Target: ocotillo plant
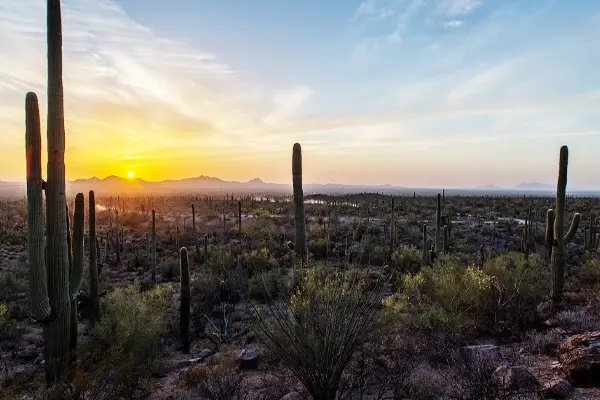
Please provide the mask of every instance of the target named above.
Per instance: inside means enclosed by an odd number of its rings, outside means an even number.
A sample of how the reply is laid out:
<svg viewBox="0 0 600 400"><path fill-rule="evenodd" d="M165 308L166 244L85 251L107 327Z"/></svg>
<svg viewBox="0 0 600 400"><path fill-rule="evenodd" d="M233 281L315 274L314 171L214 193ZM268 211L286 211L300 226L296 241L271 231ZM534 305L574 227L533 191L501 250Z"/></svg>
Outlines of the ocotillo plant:
<svg viewBox="0 0 600 400"><path fill-rule="evenodd" d="M441 194L438 193L437 198L436 218L435 237L435 246L434 248L436 253L440 253L442 244L441 241Z"/></svg>
<svg viewBox="0 0 600 400"><path fill-rule="evenodd" d="M93 327L99 318L99 290L96 245L95 211L95 195L93 190L89 190L89 208L88 212L89 226L89 283L90 289L89 294L92 314L90 317L90 322Z"/></svg>
<svg viewBox="0 0 600 400"><path fill-rule="evenodd" d="M555 307L561 303L564 288L565 244L570 242L575 235L580 221L580 214L576 213L573 217L570 227L566 235L564 233L565 228L564 221L567 178L568 156L568 150L567 146L562 146L560 150L559 163L559 168L556 198L556 211L548 210L547 216L546 237L546 244L551 247L552 251L551 256L551 267L553 272L552 301Z"/></svg>
<svg viewBox="0 0 600 400"><path fill-rule="evenodd" d="M190 339L189 338L190 314L190 301L191 297L190 286L190 279L188 263L188 255L186 247L182 247L180 250L180 307L180 327L182 350L185 354L189 352Z"/></svg>
<svg viewBox="0 0 600 400"><path fill-rule="evenodd" d="M67 244L65 181L65 165L64 161L65 143L64 114L62 72L62 48L61 9L59 0L47 0L48 94L47 149L48 153L47 168L47 181L44 185L41 176L41 139L39 109L37 97L33 92L26 95L26 142L28 209L28 239L30 300L31 316L36 320L44 323L44 346L46 379L52 382L63 377L68 368L70 351L70 330L71 290L79 287L81 273L69 270L69 258ZM44 233L42 207L42 191L44 187L46 194L46 251L44 257Z"/></svg>
<svg viewBox="0 0 600 400"><path fill-rule="evenodd" d="M300 259L303 267L306 264L308 251L306 237L306 225L303 194L302 179L302 162L301 147L299 143L295 143L293 147L292 164L293 186L294 212L295 234L295 253Z"/></svg>
<svg viewBox="0 0 600 400"><path fill-rule="evenodd" d="M151 277L153 282L156 282L156 262L157 264L156 255L156 230L155 215L155 211L156 210L152 209L152 221L151 244Z"/></svg>
<svg viewBox="0 0 600 400"><path fill-rule="evenodd" d="M197 238L196 224L195 213L195 207L192 203L192 229L193 237L195 248L195 252L196 262L199 262L200 258L200 253L199 246Z"/></svg>

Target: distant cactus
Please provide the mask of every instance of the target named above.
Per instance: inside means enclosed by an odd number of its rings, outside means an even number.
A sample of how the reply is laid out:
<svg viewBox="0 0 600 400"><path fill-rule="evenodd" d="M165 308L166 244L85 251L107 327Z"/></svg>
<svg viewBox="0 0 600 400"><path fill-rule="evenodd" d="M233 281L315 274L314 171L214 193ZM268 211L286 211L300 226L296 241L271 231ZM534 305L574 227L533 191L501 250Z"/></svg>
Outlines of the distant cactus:
<svg viewBox="0 0 600 400"><path fill-rule="evenodd" d="M448 243L449 235L448 226L444 225L443 229L443 233L442 250L443 254L446 254L448 250Z"/></svg>
<svg viewBox="0 0 600 400"><path fill-rule="evenodd" d="M304 206L304 202L302 182L302 162L301 147L299 143L295 143L293 147L292 165L293 185L294 211L295 235L295 252L300 259L303 267L306 264L308 251L306 237L306 224Z"/></svg>
<svg viewBox="0 0 600 400"><path fill-rule="evenodd" d="M180 251L180 326L182 350L185 353L189 353L190 340L189 336L190 318L190 303L191 299L190 284L190 277L188 263L188 253L186 248L182 247Z"/></svg>
<svg viewBox="0 0 600 400"><path fill-rule="evenodd" d="M580 214L576 213L573 217L571 225L566 235L564 233L565 228L564 223L565 206L567 179L568 155L568 150L567 146L562 146L560 150L559 165L556 200L556 210L549 209L547 214L546 243L548 247L551 247L551 265L553 273L552 298L553 304L556 306L560 304L562 300L564 284L565 250L565 244L570 242L575 235L580 221Z"/></svg>
<svg viewBox="0 0 600 400"><path fill-rule="evenodd" d="M197 236L196 224L195 211L195 207L193 203L192 205L192 231L195 248L195 252L196 262L199 262L200 258L200 253L198 241Z"/></svg>
<svg viewBox="0 0 600 400"><path fill-rule="evenodd" d="M156 282L156 264L157 263L156 256L156 228L155 215L155 211L156 210L152 209L152 220L151 243L151 276L152 282Z"/></svg>
<svg viewBox="0 0 600 400"><path fill-rule="evenodd" d="M391 213L390 234L390 255L393 254L394 250L394 217L395 203L395 199L392 195L391 204Z"/></svg>
<svg viewBox="0 0 600 400"><path fill-rule="evenodd" d="M176 251L180 251L179 242L180 234L179 227L177 224L176 228L176 232L175 245Z"/></svg>
<svg viewBox="0 0 600 400"><path fill-rule="evenodd" d="M425 223L423 226L423 241L422 250L423 254L422 255L423 263L425 264L429 263L429 255L427 247L428 240L427 239L427 227Z"/></svg>
<svg viewBox="0 0 600 400"><path fill-rule="evenodd" d="M203 263L206 264L208 263L208 238L206 234L204 236L204 258Z"/></svg>
<svg viewBox="0 0 600 400"><path fill-rule="evenodd" d="M239 231L240 239L242 236L242 206L241 201L238 201L238 219Z"/></svg>
<svg viewBox="0 0 600 400"><path fill-rule="evenodd" d="M440 254L442 245L441 240L441 194L438 193L437 198L436 218L435 235L435 246L434 248L436 253Z"/></svg>
<svg viewBox="0 0 600 400"><path fill-rule="evenodd" d="M90 300L92 315L90 316L90 320L92 327L99 318L99 290L96 245L95 209L95 195L93 190L90 190L88 199L89 203L88 217L89 221L89 270Z"/></svg>

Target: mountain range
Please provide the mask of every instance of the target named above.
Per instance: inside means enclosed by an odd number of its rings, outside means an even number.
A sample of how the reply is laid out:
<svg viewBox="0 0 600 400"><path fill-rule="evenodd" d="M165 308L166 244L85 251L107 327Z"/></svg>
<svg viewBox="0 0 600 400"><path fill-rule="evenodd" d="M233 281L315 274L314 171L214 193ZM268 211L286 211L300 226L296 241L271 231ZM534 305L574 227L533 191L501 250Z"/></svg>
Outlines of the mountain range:
<svg viewBox="0 0 600 400"><path fill-rule="evenodd" d="M79 192L86 193L90 190L94 190L97 194L123 194L127 195L144 194L202 193L206 194L229 193L248 194L291 193L292 185L265 182L258 178L246 182L226 181L215 177L203 176L174 180L167 180L152 182L137 178L133 179L125 179L114 175L101 179L95 177L67 182L67 191L70 196ZM314 184L309 183L303 185L305 193L344 193L373 192L407 194L417 193L421 195L432 195L440 192L442 188L416 188L386 185ZM520 184L511 188L504 188L493 185L480 186L475 188L453 189L446 189L446 194L502 194L528 193L551 194L557 189L555 185L536 182ZM5 197L23 196L26 192L25 182L14 182L0 181L0 196ZM585 194L599 194L593 191L585 191ZM576 189L569 189L573 195Z"/></svg>

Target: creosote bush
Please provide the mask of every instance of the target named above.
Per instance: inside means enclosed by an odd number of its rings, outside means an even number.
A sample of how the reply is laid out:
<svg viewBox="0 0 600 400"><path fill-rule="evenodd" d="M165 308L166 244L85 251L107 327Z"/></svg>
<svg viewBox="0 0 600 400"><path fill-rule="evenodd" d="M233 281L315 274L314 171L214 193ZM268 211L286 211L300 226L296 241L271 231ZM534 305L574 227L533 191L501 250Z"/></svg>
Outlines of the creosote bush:
<svg viewBox="0 0 600 400"><path fill-rule="evenodd" d="M457 265L450 259L444 259L442 263L433 267L423 267L419 273L405 275L398 293L384 301L386 311L396 317L400 316L407 325L416 330L428 332L445 332L458 338L468 338L483 334L507 335L512 334L521 334L535 322L537 305L547 298L548 292L549 272L541 257L533 255L528 258L519 253L507 253L486 262L481 269L473 265L465 267Z"/></svg>
<svg viewBox="0 0 600 400"><path fill-rule="evenodd" d="M151 360L159 355L161 342L166 333L169 296L173 289L171 285L159 286L141 293L136 284L125 288L119 288L109 294L102 303L102 319L96 326L94 333L100 344L118 351L132 360L141 362Z"/></svg>

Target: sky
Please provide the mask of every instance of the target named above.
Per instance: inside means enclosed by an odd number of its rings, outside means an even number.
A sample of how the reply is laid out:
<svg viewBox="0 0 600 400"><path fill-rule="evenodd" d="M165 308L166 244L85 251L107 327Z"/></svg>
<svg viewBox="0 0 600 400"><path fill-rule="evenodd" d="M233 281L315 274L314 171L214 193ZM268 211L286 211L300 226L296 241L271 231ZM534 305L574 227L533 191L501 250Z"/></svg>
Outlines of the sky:
<svg viewBox="0 0 600 400"><path fill-rule="evenodd" d="M384 184L423 187L473 187L493 184L508 188L523 182L556 183L559 146L570 146L569 188L600 189L600 112L600 2L593 0L564 1L560 0L217 0L63 0L63 33L67 179L128 175L128 171L148 181L208 175L228 180L246 181L258 177L268 182L290 183L292 145L302 143L305 183ZM25 171L24 132L24 98L29 90L39 94L44 144L45 140L46 96L45 0L0 0L0 180L24 180Z"/></svg>

